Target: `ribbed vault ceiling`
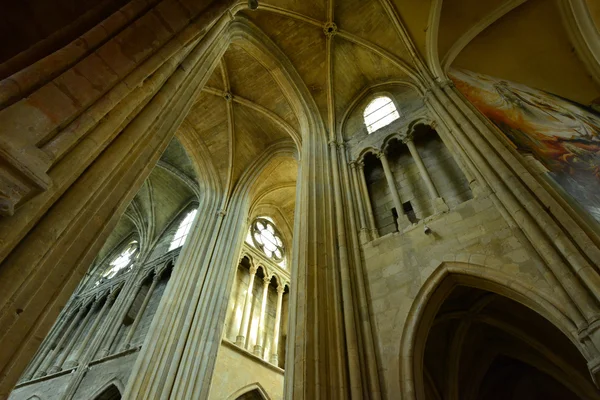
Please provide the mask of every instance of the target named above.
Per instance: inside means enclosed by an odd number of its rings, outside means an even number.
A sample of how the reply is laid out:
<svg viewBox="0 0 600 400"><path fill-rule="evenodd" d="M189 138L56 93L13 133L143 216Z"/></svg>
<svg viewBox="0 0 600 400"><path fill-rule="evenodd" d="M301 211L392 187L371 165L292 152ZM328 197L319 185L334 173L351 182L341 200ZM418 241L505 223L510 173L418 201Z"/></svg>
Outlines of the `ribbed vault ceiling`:
<svg viewBox="0 0 600 400"><path fill-rule="evenodd" d="M291 63L312 95L327 130L337 129L349 107L354 103L358 95L372 86L401 81L416 83L415 55L419 57L433 69L458 67L497 76L544 89L586 104L600 96L600 91L570 47L567 32L560 22L560 11L555 3L544 0L492 0L483 2L475 0L261 0L258 11L241 10L237 16L258 28L279 48ZM267 156L273 143L292 140L291 136L299 136L299 119L289 101L268 69L238 44L234 43L226 51L179 132L185 143L200 143L207 151L225 192L231 194L245 172L259 159ZM288 225L293 223L294 182L298 164L290 157L285 163L278 159L271 161L278 167L269 167L260 177L260 189L255 189L252 208L257 209L259 199L284 212ZM407 34L414 44L412 51L401 38ZM535 60L525 59L535 49ZM553 36L548 41L541 33ZM546 18L535 18L536 12Z"/></svg>

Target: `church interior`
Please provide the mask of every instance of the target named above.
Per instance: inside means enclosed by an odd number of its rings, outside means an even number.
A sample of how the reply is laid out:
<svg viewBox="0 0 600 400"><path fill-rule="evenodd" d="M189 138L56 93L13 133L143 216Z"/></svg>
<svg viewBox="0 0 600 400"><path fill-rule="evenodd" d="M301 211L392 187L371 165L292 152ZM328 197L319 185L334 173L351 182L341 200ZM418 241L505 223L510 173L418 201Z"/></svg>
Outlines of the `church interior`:
<svg viewBox="0 0 600 400"><path fill-rule="evenodd" d="M600 400L600 2L593 0L211 0L0 0L0 251L0 400L208 399L213 400L344 399L399 400Z"/></svg>

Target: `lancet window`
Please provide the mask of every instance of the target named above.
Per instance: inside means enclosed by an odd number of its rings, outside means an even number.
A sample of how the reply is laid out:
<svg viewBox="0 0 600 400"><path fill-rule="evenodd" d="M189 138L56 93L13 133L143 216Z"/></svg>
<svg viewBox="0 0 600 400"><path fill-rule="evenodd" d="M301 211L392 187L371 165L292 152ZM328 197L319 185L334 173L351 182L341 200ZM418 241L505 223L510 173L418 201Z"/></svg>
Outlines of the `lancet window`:
<svg viewBox="0 0 600 400"><path fill-rule="evenodd" d="M173 250L180 247L184 244L193 222L197 212L196 208L187 214L181 222L170 244L169 251Z"/></svg>

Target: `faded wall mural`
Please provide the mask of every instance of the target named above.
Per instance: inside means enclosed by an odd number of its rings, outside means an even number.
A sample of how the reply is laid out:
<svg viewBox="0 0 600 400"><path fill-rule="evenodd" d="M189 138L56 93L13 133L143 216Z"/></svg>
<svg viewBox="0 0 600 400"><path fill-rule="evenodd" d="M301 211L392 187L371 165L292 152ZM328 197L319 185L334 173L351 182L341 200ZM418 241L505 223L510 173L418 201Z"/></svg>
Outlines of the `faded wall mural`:
<svg viewBox="0 0 600 400"><path fill-rule="evenodd" d="M499 128L521 153L529 153L547 169L547 174L569 194L598 221L600 221L600 115L585 107L554 95L519 84L464 70L453 69L449 75L461 93Z"/></svg>

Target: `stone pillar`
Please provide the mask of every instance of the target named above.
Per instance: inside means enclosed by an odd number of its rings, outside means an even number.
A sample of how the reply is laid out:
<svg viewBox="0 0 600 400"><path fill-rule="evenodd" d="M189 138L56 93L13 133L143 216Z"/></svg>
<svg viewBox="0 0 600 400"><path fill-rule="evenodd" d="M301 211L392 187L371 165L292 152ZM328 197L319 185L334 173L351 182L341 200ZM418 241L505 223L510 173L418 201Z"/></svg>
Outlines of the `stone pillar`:
<svg viewBox="0 0 600 400"><path fill-rule="evenodd" d="M53 345L48 346L46 355L42 358L40 356L39 365L34 367L29 371L28 378L29 379L36 377L46 376L47 370L56 357L56 356L67 340L72 331L76 326L78 321L81 317L85 309L84 305L78 306L80 307L73 306L66 317L66 322L59 333L55 336ZM75 318L71 320L71 317L75 314Z"/></svg>
<svg viewBox="0 0 600 400"><path fill-rule="evenodd" d="M280 328L282 309L282 303L283 295L285 287L281 282L277 288L277 295L276 316L273 335L272 346L272 353L270 361L273 364L277 365L278 361L278 352L279 340Z"/></svg>
<svg viewBox="0 0 600 400"><path fill-rule="evenodd" d="M268 291L271 279L268 277L263 278L263 292L261 308L259 319L257 337L256 344L254 347L254 354L262 358L262 352L264 340L264 328L266 308L267 305Z"/></svg>
<svg viewBox="0 0 600 400"><path fill-rule="evenodd" d="M372 205L369 194L366 182L366 179L364 171L364 162L357 162L357 168L356 172L359 178L360 184L360 191L362 191L362 197L365 202L368 219L369 224L372 237L374 239L378 238L379 236L374 216Z"/></svg>
<svg viewBox="0 0 600 400"><path fill-rule="evenodd" d="M117 292L111 292L107 297L102 308L94 320L84 339L78 348L71 362L75 365L79 365L81 358L86 350L88 344L97 332L97 328L100 323L103 319L105 314L111 307L115 299ZM96 308L97 308L101 301L96 302ZM91 310L89 314L87 314L91 316L93 310Z"/></svg>
<svg viewBox="0 0 600 400"><path fill-rule="evenodd" d="M81 326L80 322L87 308L87 304L81 304L78 309L78 313L70 324L65 332L61 337L58 343L46 361L42 367L41 365L39 376L44 376L50 373L56 372L60 370L63 362L59 362L56 358L63 347L68 343L67 346L71 346L71 342L74 342L76 335L73 335L73 339L70 340L71 333ZM68 353L65 351L61 357Z"/></svg>
<svg viewBox="0 0 600 400"><path fill-rule="evenodd" d="M257 271L257 266L251 266L249 270L250 279L244 303L244 308L242 318L238 335L236 338L236 345L241 347L245 347L245 339L247 334L252 304L252 295L254 279Z"/></svg>
<svg viewBox="0 0 600 400"><path fill-rule="evenodd" d="M141 306L136 316L121 347L121 350L125 350L130 348L133 337L140 323L148 304L157 285L160 280L162 273L162 271L155 274L152 280L152 282Z"/></svg>
<svg viewBox="0 0 600 400"><path fill-rule="evenodd" d="M98 299L94 299L83 319L77 317L73 324L77 326L72 338L68 339L68 343L60 357L56 361L55 363L47 373L52 373L57 372L63 369L63 365L73 349L79 337L83 331L89 320L93 312L99 304ZM86 307L82 305L82 311L86 309Z"/></svg>
<svg viewBox="0 0 600 400"><path fill-rule="evenodd" d="M414 143L413 137L409 134L406 138L403 139L403 143L406 144L413 159L419 171L421 177L425 183L429 193L436 213L448 211L448 207L442 197L441 198L430 176Z"/></svg>
<svg viewBox="0 0 600 400"><path fill-rule="evenodd" d="M397 220L399 231L408 226L412 224L411 223L404 212L402 202L399 195L396 185L395 180L388 161L384 151L382 151L377 154L377 156L381 161L386 179L398 217L397 216Z"/></svg>
<svg viewBox="0 0 600 400"><path fill-rule="evenodd" d="M354 195L356 199L356 205L358 209L359 218L360 226L360 231L359 235L362 243L366 243L369 239L369 235L367 227L364 205L363 197L361 192L356 170L357 166L355 162L351 162L350 165L352 180L351 185L354 189Z"/></svg>
<svg viewBox="0 0 600 400"><path fill-rule="evenodd" d="M140 282L135 283L129 292L125 293L126 297L122 303L122 307L117 311L117 315L108 330L106 337L101 344L101 348L98 355L101 358L109 355L112 347L120 328L123 326L123 320L126 314L131 307L142 286L143 280L138 281Z"/></svg>

